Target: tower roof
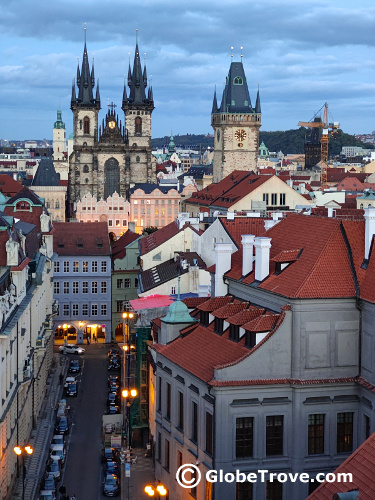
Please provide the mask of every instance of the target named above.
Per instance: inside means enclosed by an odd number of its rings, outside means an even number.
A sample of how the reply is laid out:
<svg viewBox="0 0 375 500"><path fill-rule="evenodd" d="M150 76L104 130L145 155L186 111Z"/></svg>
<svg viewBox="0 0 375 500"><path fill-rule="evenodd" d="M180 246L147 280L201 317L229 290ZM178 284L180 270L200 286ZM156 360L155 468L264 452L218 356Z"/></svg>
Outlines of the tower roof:
<svg viewBox="0 0 375 500"><path fill-rule="evenodd" d="M138 44L138 40L136 43L133 67L132 71L129 62L128 77L129 95L126 94L126 89L124 89L123 98L123 108L130 106L154 108L152 88L148 88L147 96L146 98L147 78L146 64L142 70L142 68Z"/></svg>
<svg viewBox="0 0 375 500"><path fill-rule="evenodd" d="M169 306L167 314L162 320L165 323L182 324L189 323L193 323L197 321L190 316L187 306L179 300L177 300Z"/></svg>
<svg viewBox="0 0 375 500"><path fill-rule="evenodd" d="M62 120L62 113L61 109L58 109L57 112L57 119L55 123L54 124L54 129L64 129L66 128L65 124Z"/></svg>
<svg viewBox="0 0 375 500"><path fill-rule="evenodd" d="M218 110L219 113L253 113L255 112L251 105L250 95L243 66L242 62L232 62L227 77L220 108ZM216 97L216 89L215 92L213 107L213 113L215 113L214 109Z"/></svg>
<svg viewBox="0 0 375 500"><path fill-rule="evenodd" d="M73 82L72 96L71 105L75 104L81 107L100 107L100 100L99 91L97 87L96 94L96 98L94 98L93 89L95 85L94 69L93 65L90 73L90 67L88 59L87 48L85 39L81 71L77 66L77 78L78 96L76 99L75 90L75 86Z"/></svg>
<svg viewBox="0 0 375 500"><path fill-rule="evenodd" d="M60 177L57 173L54 167L53 161L48 158L42 158L40 161L32 182L32 186L60 186Z"/></svg>

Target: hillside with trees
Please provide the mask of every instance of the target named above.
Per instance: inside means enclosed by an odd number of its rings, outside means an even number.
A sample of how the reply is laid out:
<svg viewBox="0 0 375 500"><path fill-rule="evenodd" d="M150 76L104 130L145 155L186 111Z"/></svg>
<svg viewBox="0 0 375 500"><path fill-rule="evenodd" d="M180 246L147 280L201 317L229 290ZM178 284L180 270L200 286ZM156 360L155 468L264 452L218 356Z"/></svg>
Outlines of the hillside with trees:
<svg viewBox="0 0 375 500"><path fill-rule="evenodd" d="M276 152L282 151L285 154L304 153L304 144L308 129L301 127L298 129L293 129L285 131L278 131L270 132L260 131L260 142L264 142L269 151ZM357 146L369 149L374 149L374 145L364 144L352 135L344 133L340 128L336 133L330 136L330 156L334 156L339 155L343 146ZM176 147L179 147L204 150L208 147L213 148L214 144L214 138L210 135L202 135L189 134L185 135L175 135L174 140ZM167 147L170 140L169 136L152 139L151 143L153 149Z"/></svg>

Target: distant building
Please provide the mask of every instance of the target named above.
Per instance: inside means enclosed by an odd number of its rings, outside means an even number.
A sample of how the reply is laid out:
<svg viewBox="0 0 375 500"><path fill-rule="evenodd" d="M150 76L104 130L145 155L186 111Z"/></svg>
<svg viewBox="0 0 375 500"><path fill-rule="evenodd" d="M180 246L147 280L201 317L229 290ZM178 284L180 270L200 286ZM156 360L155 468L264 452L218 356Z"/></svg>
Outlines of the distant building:
<svg viewBox="0 0 375 500"><path fill-rule="evenodd" d="M54 297L58 303L58 313L54 320L55 338L61 341L65 339L72 342L82 343L84 335L92 339L94 335L101 341L110 342L112 338L111 321L111 252L108 233L107 224L102 222L92 223L67 223L57 222L54 226L54 251L57 255L54 265L53 283L54 287Z"/></svg>
<svg viewBox="0 0 375 500"><path fill-rule="evenodd" d="M47 158L42 158L38 166L30 187L37 195L45 200L45 205L52 217L52 221L60 221L64 223L65 219L67 186L60 184L60 176L56 172L53 161Z"/></svg>

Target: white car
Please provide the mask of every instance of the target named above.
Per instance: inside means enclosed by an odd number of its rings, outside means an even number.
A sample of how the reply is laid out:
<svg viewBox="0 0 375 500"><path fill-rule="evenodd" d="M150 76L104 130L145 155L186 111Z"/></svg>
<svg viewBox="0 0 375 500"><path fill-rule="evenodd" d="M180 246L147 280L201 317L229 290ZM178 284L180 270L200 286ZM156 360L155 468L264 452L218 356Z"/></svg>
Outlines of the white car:
<svg viewBox="0 0 375 500"><path fill-rule="evenodd" d="M42 490L40 493L39 500L56 500L56 496L54 492L50 490Z"/></svg>
<svg viewBox="0 0 375 500"><path fill-rule="evenodd" d="M67 344L59 347L60 354L61 353L70 353L77 354L79 355L84 354L85 350L83 347L72 344Z"/></svg>

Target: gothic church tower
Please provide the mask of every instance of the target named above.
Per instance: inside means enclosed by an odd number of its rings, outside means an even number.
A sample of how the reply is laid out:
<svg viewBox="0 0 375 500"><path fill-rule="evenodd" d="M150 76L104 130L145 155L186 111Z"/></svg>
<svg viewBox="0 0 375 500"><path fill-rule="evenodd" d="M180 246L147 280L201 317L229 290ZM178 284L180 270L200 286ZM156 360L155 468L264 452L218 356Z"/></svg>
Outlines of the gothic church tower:
<svg viewBox="0 0 375 500"><path fill-rule="evenodd" d="M219 182L234 170L256 171L259 142L259 129L261 125L261 112L259 90L257 96L255 108L252 107L243 65L242 62L232 62L227 76L220 107L218 107L215 89L211 118L211 123L214 130L214 145L213 182Z"/></svg>

